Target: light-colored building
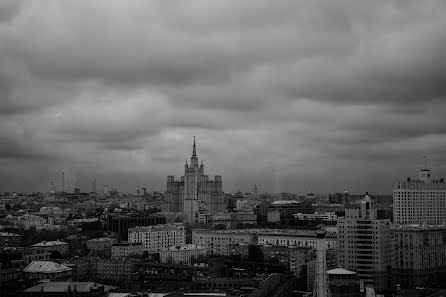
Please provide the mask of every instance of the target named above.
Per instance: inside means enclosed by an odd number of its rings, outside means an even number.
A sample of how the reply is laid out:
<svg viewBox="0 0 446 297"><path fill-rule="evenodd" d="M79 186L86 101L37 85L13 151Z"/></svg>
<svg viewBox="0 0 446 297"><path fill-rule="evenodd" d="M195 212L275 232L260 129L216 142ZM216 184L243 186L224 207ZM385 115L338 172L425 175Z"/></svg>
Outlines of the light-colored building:
<svg viewBox="0 0 446 297"><path fill-rule="evenodd" d="M446 189L444 179L435 180L431 179L430 169L425 169L420 170L420 177L418 180L409 178L405 181L399 181L394 184L393 195L393 212L394 222L400 224L427 224L436 225L441 224L446 218Z"/></svg>
<svg viewBox="0 0 446 297"><path fill-rule="evenodd" d="M395 239L396 249L396 269L397 281L403 288L419 286L420 287L429 286L433 283L441 283L439 276L446 273L446 225L421 225L413 224L411 225L396 225L392 228L392 232Z"/></svg>
<svg viewBox="0 0 446 297"><path fill-rule="evenodd" d="M61 208L57 207L50 207L44 206L46 207L41 207L39 213L42 214L46 215L51 216L59 217L63 215L63 211Z"/></svg>
<svg viewBox="0 0 446 297"><path fill-rule="evenodd" d="M257 241L259 245L287 246L306 247L316 248L318 240L316 231L310 230L294 230L281 229L277 230L259 230L257 237ZM337 237L335 235L326 233L327 235L324 240L326 249L336 249L338 245Z"/></svg>
<svg viewBox="0 0 446 297"><path fill-rule="evenodd" d="M114 238L104 237L102 238L94 238L86 241L86 245L89 251L92 252L103 252L106 254L110 255L111 251L111 248L113 244L117 243L117 240Z"/></svg>
<svg viewBox="0 0 446 297"><path fill-rule="evenodd" d="M208 254L223 255L230 255L230 244L247 243L245 244L256 243L256 239L255 230L250 229L228 230L212 230L196 229L192 231L192 243L202 246L205 248Z"/></svg>
<svg viewBox="0 0 446 297"><path fill-rule="evenodd" d="M179 181L174 179L174 176L167 176L167 189L165 195L165 202L163 206L163 211L168 212L183 213L187 221L191 223L205 221L207 215L212 215L226 210L226 205L222 188L222 180L221 176L215 176L213 180L204 174L204 166L202 162L199 166L196 150L195 140L194 138L193 150L190 167L186 162L184 169L184 174Z"/></svg>
<svg viewBox="0 0 446 297"><path fill-rule="evenodd" d="M391 284L391 268L395 265L394 256L394 247L391 235L391 225L389 220L385 219L377 219L373 201L367 194L359 206L346 209L345 217L338 220L338 232L337 236L338 240L339 265L344 268L356 272L359 278L366 285L372 286L379 291L388 289Z"/></svg>
<svg viewBox="0 0 446 297"><path fill-rule="evenodd" d="M6 218L6 220L10 221L13 225L15 227L27 229L34 227L38 228L43 226L47 223L47 219L44 218L36 215L26 214L24 214L24 215L16 217L9 215Z"/></svg>
<svg viewBox="0 0 446 297"><path fill-rule="evenodd" d="M32 248L37 249L44 251L50 252L52 251L56 251L63 255L68 253L68 243L61 241L57 240L55 241L45 241L32 245Z"/></svg>
<svg viewBox="0 0 446 297"><path fill-rule="evenodd" d="M199 245L193 244L186 244L188 245L176 246L172 246L168 248L162 249L160 251L160 259L162 263L169 263L167 262L177 263L190 264L192 259L192 258L206 255L206 248Z"/></svg>
<svg viewBox="0 0 446 297"><path fill-rule="evenodd" d="M313 214L306 214L300 213L294 214L294 216L296 219L308 221L322 220L327 221L336 221L337 219L337 215L334 213L336 212L316 212Z"/></svg>
<svg viewBox="0 0 446 297"><path fill-rule="evenodd" d="M66 279L70 277L72 273L72 269L66 266L50 261L32 261L23 271L26 279L37 279L35 280L44 279L50 279L55 280Z"/></svg>
<svg viewBox="0 0 446 297"><path fill-rule="evenodd" d="M117 243L112 245L111 248L111 258L115 259L126 258L133 256L141 256L145 250L144 247L143 243L139 243L121 242L122 243Z"/></svg>
<svg viewBox="0 0 446 297"><path fill-rule="evenodd" d="M181 223L174 223L170 224L151 226L130 228L128 231L128 241L132 243L142 243L144 246L144 250L150 253L158 253L161 249L176 245L185 245L185 234L186 236L184 225Z"/></svg>

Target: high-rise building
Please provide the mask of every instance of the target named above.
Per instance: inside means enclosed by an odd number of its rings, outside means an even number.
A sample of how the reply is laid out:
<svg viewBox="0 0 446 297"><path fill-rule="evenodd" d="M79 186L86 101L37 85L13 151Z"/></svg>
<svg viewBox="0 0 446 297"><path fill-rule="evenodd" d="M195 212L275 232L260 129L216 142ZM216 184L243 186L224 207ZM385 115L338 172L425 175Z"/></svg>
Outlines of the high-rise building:
<svg viewBox="0 0 446 297"><path fill-rule="evenodd" d="M345 217L338 219L338 259L340 267L356 272L365 285L372 286L379 291L386 290L392 286L391 270L394 266L394 247L391 235L391 224L389 219L377 219L377 216L373 201L367 194L358 206L346 208Z"/></svg>
<svg viewBox="0 0 446 297"><path fill-rule="evenodd" d="M407 178L407 181L399 181L394 184L393 195L393 212L394 222L400 224L422 224L424 223L434 225L441 224L446 218L446 189L444 179L435 180L431 179L430 170L426 168L420 170L420 179L413 179Z"/></svg>
<svg viewBox="0 0 446 297"><path fill-rule="evenodd" d="M167 212L180 213L184 214L188 222L201 222L206 220L206 215L211 215L225 211L226 207L224 196L222 189L222 181L221 176L215 176L214 180L209 179L208 175L204 174L204 164L199 165L196 150L195 138L194 137L193 149L190 166L186 163L184 169L185 172L179 181L174 179L174 176L168 176L167 181L167 189L165 195L165 199L163 211Z"/></svg>

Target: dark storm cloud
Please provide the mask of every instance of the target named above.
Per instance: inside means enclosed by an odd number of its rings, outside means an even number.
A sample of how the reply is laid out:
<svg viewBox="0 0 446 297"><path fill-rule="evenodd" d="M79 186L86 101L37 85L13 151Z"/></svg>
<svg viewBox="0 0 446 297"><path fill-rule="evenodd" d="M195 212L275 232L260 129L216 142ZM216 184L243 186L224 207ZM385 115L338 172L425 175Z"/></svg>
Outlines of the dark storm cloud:
<svg viewBox="0 0 446 297"><path fill-rule="evenodd" d="M365 178L378 177L372 184L387 193L394 176L407 174L408 164L424 153L431 153L433 159L441 163L446 143L446 62L446 3L442 1L359 1L355 0L325 1L266 0L120 1L97 0L93 1L0 1L0 159L4 162L26 160L45 160L51 173L70 169L74 176L102 175L126 190L136 185L129 179L146 175L148 185L164 191L165 174L181 174L185 159L190 158L192 137L197 136L199 152L209 174L223 174L226 190L249 190L256 181L264 182L264 190L321 191L339 190L347 185L353 189L363 190ZM17 167L8 181L12 181L28 168ZM438 163L439 174L446 174L446 167Z"/></svg>

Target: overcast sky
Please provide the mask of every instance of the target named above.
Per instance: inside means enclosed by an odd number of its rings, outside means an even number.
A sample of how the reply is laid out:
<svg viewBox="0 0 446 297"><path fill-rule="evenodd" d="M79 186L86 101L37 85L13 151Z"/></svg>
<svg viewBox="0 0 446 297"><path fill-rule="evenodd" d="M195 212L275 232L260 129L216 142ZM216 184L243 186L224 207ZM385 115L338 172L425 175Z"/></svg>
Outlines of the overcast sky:
<svg viewBox="0 0 446 297"><path fill-rule="evenodd" d="M90 192L92 178L96 177L99 190L102 184L128 192L144 186L150 190L165 191L166 175L182 176L185 162L191 156L193 136L197 137L198 155L209 175L222 175L224 191L250 191L256 182L260 191L329 192L349 190L354 193L391 193L394 181L409 176L416 177L423 164L423 154L428 153L428 164L436 177L446 176L446 0L387 1L353 0L349 1L245 0L131 0L127 1L93 0L0 0L0 191L47 191L50 179L60 186L60 173L64 171L68 184Z"/></svg>

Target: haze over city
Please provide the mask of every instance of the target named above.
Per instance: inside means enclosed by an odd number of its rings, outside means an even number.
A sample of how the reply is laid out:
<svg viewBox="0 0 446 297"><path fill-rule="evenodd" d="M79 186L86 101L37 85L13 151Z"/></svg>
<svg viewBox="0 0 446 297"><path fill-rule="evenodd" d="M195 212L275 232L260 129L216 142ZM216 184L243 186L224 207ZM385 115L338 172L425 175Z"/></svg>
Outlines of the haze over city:
<svg viewBox="0 0 446 297"><path fill-rule="evenodd" d="M0 191L47 191L50 179L58 182L63 171L68 184L90 191L92 178L126 192L145 186L152 190L165 191L166 175L180 176L192 152L193 137L196 136L198 158L203 161L210 176L222 175L224 192L247 191L257 184L261 192L333 192L338 191L391 193L394 181L417 175L424 164L423 155L427 154L428 165L434 176L446 176L446 103L444 99L446 92L446 1L298 1L294 0L158 1L33 1L1 0L0 8Z"/></svg>

